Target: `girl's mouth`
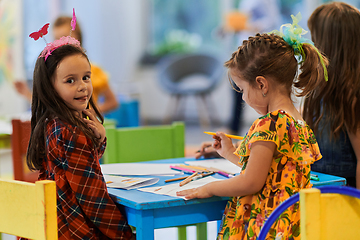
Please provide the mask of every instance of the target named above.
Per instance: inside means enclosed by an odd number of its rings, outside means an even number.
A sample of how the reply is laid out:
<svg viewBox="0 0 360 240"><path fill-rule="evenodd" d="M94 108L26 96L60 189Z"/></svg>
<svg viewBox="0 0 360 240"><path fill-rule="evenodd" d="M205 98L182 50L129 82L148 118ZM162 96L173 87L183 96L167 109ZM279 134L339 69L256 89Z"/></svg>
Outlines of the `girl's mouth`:
<svg viewBox="0 0 360 240"><path fill-rule="evenodd" d="M87 96L83 96L83 97L74 98L75 100L86 101L87 100Z"/></svg>

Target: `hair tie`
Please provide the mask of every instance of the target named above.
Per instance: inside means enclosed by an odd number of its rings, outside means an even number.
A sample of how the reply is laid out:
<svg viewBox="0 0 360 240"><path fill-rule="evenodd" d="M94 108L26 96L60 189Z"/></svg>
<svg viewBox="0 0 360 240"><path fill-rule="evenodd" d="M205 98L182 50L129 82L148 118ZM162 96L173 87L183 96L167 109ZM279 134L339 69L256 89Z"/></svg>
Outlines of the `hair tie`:
<svg viewBox="0 0 360 240"><path fill-rule="evenodd" d="M298 24L302 17L300 11L296 16L292 15L291 16L293 23L291 24L289 23L281 25L280 30L281 31L275 30L273 30L270 34L272 33L277 35L283 38L283 40L289 44L292 47L294 51L294 55L299 64L302 64L306 57L303 48L303 44L310 44L315 50L319 56L322 67L323 65L324 73L324 77L326 81L328 81L328 77L327 70L323 57L316 47L314 45L312 41L306 38L305 38L301 36L305 34L308 32L298 25Z"/></svg>

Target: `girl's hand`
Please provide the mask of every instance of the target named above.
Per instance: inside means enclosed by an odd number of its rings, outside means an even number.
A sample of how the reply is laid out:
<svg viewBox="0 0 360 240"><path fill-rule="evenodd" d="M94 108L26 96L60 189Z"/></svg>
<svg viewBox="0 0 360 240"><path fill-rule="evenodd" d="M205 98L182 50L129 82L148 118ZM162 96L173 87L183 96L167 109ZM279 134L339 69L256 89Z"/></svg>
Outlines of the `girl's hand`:
<svg viewBox="0 0 360 240"><path fill-rule="evenodd" d="M233 144L231 139L226 136L223 132L218 132L212 137L215 139L213 145L212 145L215 150L223 157L227 159L230 159L227 157L234 154L232 153L236 150Z"/></svg>
<svg viewBox="0 0 360 240"><path fill-rule="evenodd" d="M177 192L176 191L177 196L185 196L186 199L201 198L208 198L213 196L214 195L210 193L208 189L208 185L210 184L207 184L201 187L190 189L185 190Z"/></svg>
<svg viewBox="0 0 360 240"><path fill-rule="evenodd" d="M197 151L195 155L195 158L198 159L203 156L205 159L210 158L217 158L221 157L212 146L212 142L203 142L200 148L201 149Z"/></svg>
<svg viewBox="0 0 360 240"><path fill-rule="evenodd" d="M83 113L87 115L90 119L88 119L84 118L83 120L94 133L96 137L100 139L100 142L103 142L105 138L106 134L104 126L101 123L96 117L96 114L94 110L92 109L85 109L87 110L83 110Z"/></svg>

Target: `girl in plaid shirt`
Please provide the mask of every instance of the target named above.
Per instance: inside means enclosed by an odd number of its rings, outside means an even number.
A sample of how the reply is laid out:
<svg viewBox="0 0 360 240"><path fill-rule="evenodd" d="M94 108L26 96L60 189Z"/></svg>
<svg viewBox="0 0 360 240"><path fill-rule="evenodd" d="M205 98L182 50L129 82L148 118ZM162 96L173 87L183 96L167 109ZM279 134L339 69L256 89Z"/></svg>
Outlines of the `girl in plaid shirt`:
<svg viewBox="0 0 360 240"><path fill-rule="evenodd" d="M124 216L109 196L99 164L99 159L105 150L106 144L105 129L102 124L103 118L92 99L91 67L87 56L76 39L68 36L47 45L37 60L34 72L31 127L31 137L28 148L27 157L27 163L30 169L40 170L39 180L47 179L56 181L57 190L58 238L63 239L133 239L134 237Z"/></svg>

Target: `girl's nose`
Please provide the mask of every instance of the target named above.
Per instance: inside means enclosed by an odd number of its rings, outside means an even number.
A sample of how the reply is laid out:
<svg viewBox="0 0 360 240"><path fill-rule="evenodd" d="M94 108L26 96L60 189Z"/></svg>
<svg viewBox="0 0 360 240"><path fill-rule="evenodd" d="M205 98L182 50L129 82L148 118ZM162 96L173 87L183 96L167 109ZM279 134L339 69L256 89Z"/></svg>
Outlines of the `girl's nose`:
<svg viewBox="0 0 360 240"><path fill-rule="evenodd" d="M80 83L78 89L79 91L83 91L87 90L87 85L84 81L80 81Z"/></svg>

